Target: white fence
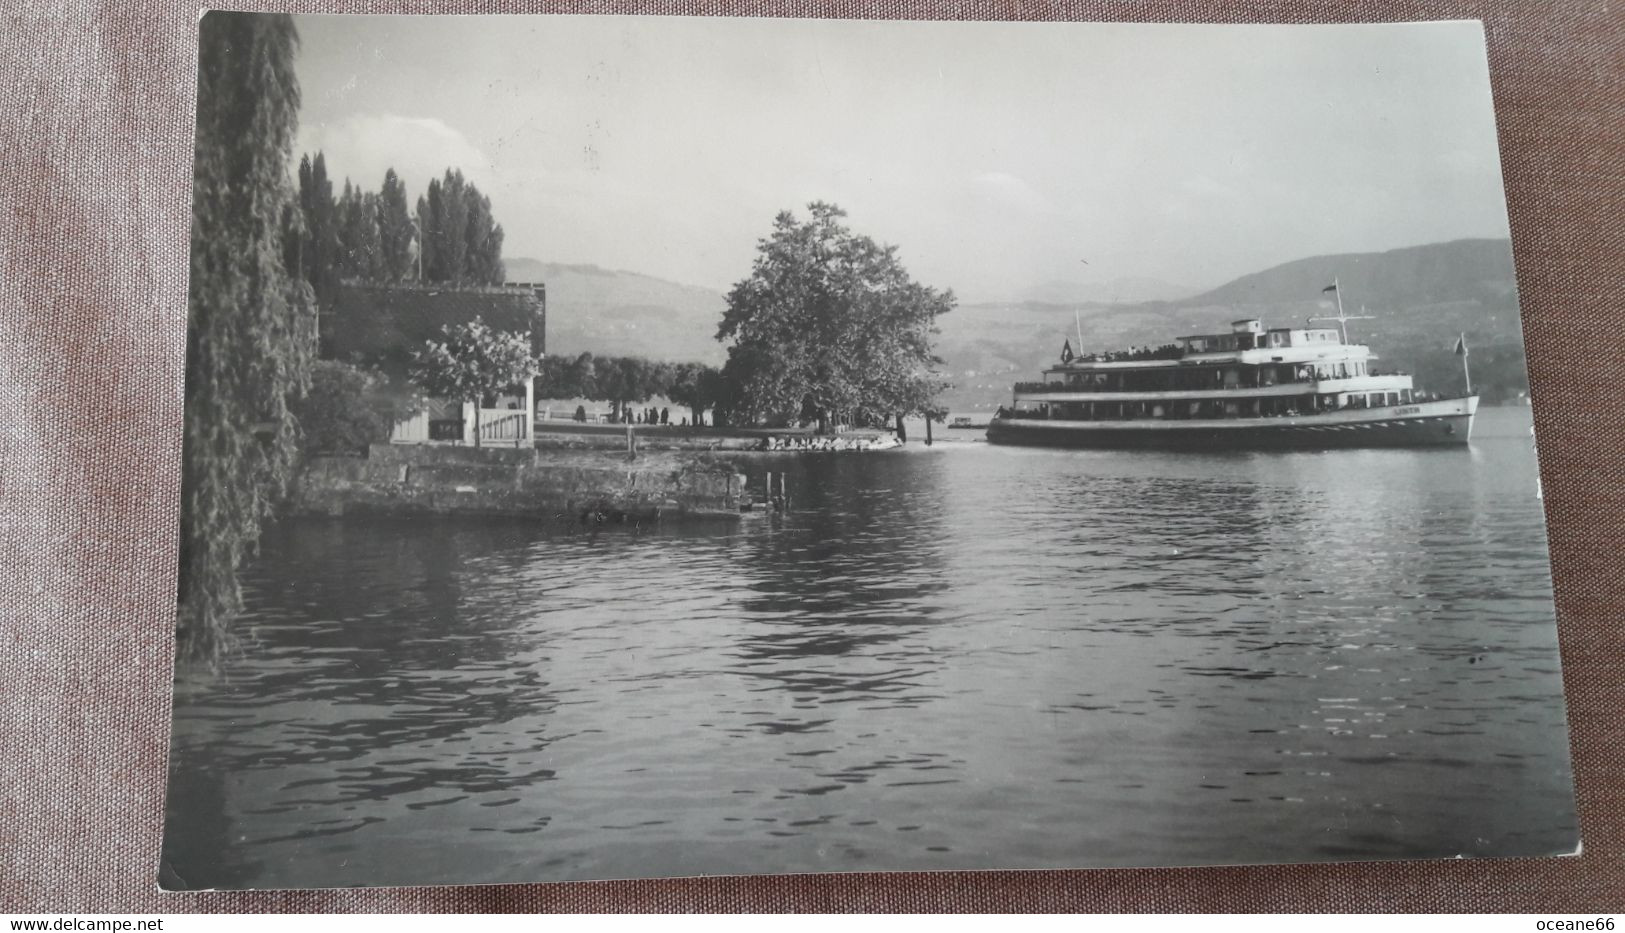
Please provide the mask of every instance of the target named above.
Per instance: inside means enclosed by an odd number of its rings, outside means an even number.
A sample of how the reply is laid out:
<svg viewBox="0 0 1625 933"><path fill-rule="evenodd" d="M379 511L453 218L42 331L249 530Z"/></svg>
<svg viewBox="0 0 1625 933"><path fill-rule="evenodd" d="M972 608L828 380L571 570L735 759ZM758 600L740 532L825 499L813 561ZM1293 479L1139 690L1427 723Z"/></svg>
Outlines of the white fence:
<svg viewBox="0 0 1625 933"><path fill-rule="evenodd" d="M530 439L531 429L527 422L527 412L522 409L489 409L483 408L479 410L478 431L481 444L487 446L495 444L511 444L515 446ZM466 422L465 427L465 435L474 430L474 422Z"/></svg>
<svg viewBox="0 0 1625 933"><path fill-rule="evenodd" d="M432 417L429 411L420 412L394 424L389 442L397 444L420 444L435 443L474 445L475 412L473 404L465 403L461 407L460 426L456 418ZM524 407L480 408L478 414L479 444L520 446L533 441L533 423L535 416L534 388L528 385ZM439 430L435 430L434 422L439 422Z"/></svg>
<svg viewBox="0 0 1625 933"><path fill-rule="evenodd" d="M418 412L405 420L396 422L392 431L390 442L399 444L410 443L426 443L430 441L429 424L429 412Z"/></svg>

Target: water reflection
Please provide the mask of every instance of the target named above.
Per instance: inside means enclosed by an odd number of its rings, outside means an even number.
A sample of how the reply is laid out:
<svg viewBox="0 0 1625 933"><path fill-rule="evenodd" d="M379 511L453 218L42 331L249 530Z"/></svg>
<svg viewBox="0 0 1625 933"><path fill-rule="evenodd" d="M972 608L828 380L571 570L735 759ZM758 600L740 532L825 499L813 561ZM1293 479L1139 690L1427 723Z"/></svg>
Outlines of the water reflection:
<svg viewBox="0 0 1625 933"><path fill-rule="evenodd" d="M522 523L337 521L277 528L249 580L253 637L221 677L184 671L179 687L167 857L186 885L230 886L533 880L715 872L1161 864L1563 851L1575 838L1543 531L1526 432L1511 424L1505 437L1483 436L1472 451L1182 456L974 448L760 462L752 469L788 472L797 510L739 528L549 535Z"/></svg>
<svg viewBox="0 0 1625 933"><path fill-rule="evenodd" d="M929 703L931 671L942 662L929 650L933 629L943 622L941 604L934 598L945 590L940 528L943 512L940 487L928 473L938 465L925 463L910 488L893 487L900 478L878 458L833 456L815 460L769 463L791 473L797 511L789 521L781 521L738 555L743 586L737 604L745 621L735 630L732 669L737 675L817 704L851 703L913 707ZM772 734L801 731L820 725L791 719L759 723Z"/></svg>

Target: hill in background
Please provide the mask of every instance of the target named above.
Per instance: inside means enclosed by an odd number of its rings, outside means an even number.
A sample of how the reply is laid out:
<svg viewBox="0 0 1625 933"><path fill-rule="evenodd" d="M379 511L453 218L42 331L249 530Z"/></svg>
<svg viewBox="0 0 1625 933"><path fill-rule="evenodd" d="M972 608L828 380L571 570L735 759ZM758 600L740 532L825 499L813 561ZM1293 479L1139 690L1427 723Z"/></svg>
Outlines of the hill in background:
<svg viewBox="0 0 1625 933"><path fill-rule="evenodd" d="M1100 282L1083 282L1063 280L1052 280L1022 289L1016 293L992 296L997 299L1006 301L1072 305L1077 304L1117 304L1180 300L1199 293L1202 289L1146 277L1122 277Z"/></svg>
<svg viewBox="0 0 1625 933"><path fill-rule="evenodd" d="M1163 345L1182 335L1225 332L1232 320L1259 317L1267 327L1303 326L1310 317L1336 314L1335 300L1321 290L1337 278L1346 313L1372 315L1373 319L1348 322L1350 340L1370 344L1385 368L1415 373L1419 388L1452 392L1461 386L1461 365L1452 350L1460 333L1467 334L1475 383L1490 403L1528 392L1510 241L1478 238L1381 252L1319 256L1288 262L1184 299L1131 304L1018 302L963 305L942 320L938 350L957 385L947 402L956 410L986 409L1008 401L1011 381L1036 377L1041 368L1057 361L1064 340L1085 351Z"/></svg>
<svg viewBox="0 0 1625 933"><path fill-rule="evenodd" d="M546 283L548 302L547 344L549 354L574 356L585 351L600 356L640 356L652 359L702 362L720 366L726 357L725 347L714 339L726 303L723 294L712 289L675 283L636 273L604 269L596 266L548 263L526 258L504 260L509 281Z"/></svg>
<svg viewBox="0 0 1625 933"><path fill-rule="evenodd" d="M1350 340L1370 344L1385 368L1415 373L1418 388L1452 392L1461 386L1460 360L1452 353L1458 334L1467 333L1475 382L1489 403L1515 397L1528 390L1510 241L1478 238L1380 252L1319 256L1287 262L1188 297L1130 303L1094 300L1020 300L963 304L941 319L937 349L955 386L945 401L953 412L987 411L1007 401L1014 380L1036 378L1042 368L1057 360L1064 339L1086 351L1162 345L1181 335L1224 332L1232 320L1257 316L1268 326L1302 326L1308 317L1335 314L1335 301L1321 290L1337 278L1348 315L1369 314L1375 319L1349 322ZM506 260L509 280L546 282L548 293L548 349L555 355L629 355L721 365L727 350L713 338L726 303L722 292L628 272L518 258ZM1073 283L1046 283L1019 291L1020 296L1087 296L1089 287ZM1124 284L1175 295L1189 290L1150 281Z"/></svg>

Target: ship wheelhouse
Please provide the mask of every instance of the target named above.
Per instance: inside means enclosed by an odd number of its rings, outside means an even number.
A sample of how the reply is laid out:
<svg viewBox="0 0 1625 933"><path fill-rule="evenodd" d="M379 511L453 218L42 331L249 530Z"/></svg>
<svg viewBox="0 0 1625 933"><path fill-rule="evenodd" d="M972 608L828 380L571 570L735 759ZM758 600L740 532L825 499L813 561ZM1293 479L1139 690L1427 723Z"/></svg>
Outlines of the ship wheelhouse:
<svg viewBox="0 0 1625 933"><path fill-rule="evenodd" d="M1182 337L1163 347L1073 357L1044 372L1043 382L1016 384L1014 417L1074 421L1225 419L1307 415L1351 409L1405 406L1416 400L1411 375L1379 372L1373 365L1376 359L1366 346L1345 343L1336 328L1281 328L1264 330L1256 318L1234 322L1230 333Z"/></svg>

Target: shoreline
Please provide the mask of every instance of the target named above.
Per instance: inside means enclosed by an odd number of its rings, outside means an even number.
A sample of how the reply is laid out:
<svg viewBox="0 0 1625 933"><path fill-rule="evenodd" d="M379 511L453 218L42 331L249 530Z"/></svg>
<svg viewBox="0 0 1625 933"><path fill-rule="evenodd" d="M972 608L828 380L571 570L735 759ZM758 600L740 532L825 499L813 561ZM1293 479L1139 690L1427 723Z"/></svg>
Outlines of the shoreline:
<svg viewBox="0 0 1625 933"><path fill-rule="evenodd" d="M548 422L540 422L531 443L540 451L595 451L627 453L629 440L638 456L647 451L735 454L848 452L876 452L903 446L894 433L879 429L840 432L833 435L820 435L810 429L782 428L724 428L663 425L614 425Z"/></svg>
<svg viewBox="0 0 1625 933"><path fill-rule="evenodd" d="M749 498L744 476L726 461L671 451L650 451L632 460L600 450L372 444L366 457L314 457L302 469L292 491L290 514L337 516L365 513L391 515L422 514L500 515L565 524L622 524L671 518L738 521Z"/></svg>

